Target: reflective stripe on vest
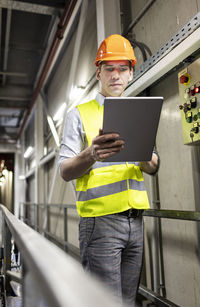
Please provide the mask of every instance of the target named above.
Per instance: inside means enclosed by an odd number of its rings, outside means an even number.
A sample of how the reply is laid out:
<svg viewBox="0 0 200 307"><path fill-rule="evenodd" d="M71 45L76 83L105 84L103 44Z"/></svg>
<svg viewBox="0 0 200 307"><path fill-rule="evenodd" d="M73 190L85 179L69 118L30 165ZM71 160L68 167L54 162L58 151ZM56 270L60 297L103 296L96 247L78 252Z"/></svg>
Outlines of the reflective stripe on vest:
<svg viewBox="0 0 200 307"><path fill-rule="evenodd" d="M138 162L99 162L97 161L88 171L85 175L77 179L76 183L77 199L77 208L79 215L84 217L88 216L98 216L115 213L127 210L131 208L142 209L149 209L149 204L147 194L145 189L143 176ZM77 106L80 114L83 126L89 146L92 144L92 140L99 134L99 129L102 128L103 116L103 106L100 106L97 101L93 100L90 102Z"/></svg>
<svg viewBox="0 0 200 307"><path fill-rule="evenodd" d="M128 189L127 182L127 180L122 180L124 181L121 181L113 183L106 185L101 186L89 189L86 190L88 191L77 191L77 197L79 201L85 201L90 200L96 198L102 197L110 195L124 191ZM129 189L131 189L141 191L145 191L145 186L143 181L141 182L136 181L138 180L129 179Z"/></svg>

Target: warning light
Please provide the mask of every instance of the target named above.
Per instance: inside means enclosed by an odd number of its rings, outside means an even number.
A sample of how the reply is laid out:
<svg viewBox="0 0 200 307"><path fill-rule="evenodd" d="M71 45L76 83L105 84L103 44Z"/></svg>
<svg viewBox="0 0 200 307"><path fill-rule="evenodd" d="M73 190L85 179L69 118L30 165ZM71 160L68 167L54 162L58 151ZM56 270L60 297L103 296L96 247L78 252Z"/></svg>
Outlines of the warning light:
<svg viewBox="0 0 200 307"><path fill-rule="evenodd" d="M196 92L194 93L199 93L200 91L200 86L197 87L196 86L194 91Z"/></svg>

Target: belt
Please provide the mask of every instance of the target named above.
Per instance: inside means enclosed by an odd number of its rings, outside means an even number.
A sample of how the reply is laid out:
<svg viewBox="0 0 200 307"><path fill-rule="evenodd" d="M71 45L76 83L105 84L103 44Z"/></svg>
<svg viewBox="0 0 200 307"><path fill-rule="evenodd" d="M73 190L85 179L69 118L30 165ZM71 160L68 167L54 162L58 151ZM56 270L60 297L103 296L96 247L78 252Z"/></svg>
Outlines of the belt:
<svg viewBox="0 0 200 307"><path fill-rule="evenodd" d="M130 217L135 218L141 216L144 211L145 210L134 209L130 209L122 212L116 213L124 216L125 216L129 218L132 218Z"/></svg>

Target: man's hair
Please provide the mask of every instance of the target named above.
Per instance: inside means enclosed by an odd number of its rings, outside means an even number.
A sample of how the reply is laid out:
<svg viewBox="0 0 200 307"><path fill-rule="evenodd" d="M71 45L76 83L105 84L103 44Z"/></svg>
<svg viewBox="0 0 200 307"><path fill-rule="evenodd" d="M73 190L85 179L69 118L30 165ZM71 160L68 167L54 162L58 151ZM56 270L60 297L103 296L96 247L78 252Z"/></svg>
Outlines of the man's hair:
<svg viewBox="0 0 200 307"><path fill-rule="evenodd" d="M101 71L101 69L102 65L107 61L101 61L97 64L100 64L98 65L99 71ZM131 70L133 68L131 64L131 61L129 61L129 69Z"/></svg>

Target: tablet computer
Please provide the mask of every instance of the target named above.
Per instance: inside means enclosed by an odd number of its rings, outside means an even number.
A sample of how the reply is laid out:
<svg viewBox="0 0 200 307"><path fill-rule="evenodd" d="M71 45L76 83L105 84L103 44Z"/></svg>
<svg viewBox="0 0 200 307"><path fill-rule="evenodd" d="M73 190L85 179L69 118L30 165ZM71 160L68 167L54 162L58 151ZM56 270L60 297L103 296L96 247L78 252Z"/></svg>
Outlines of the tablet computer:
<svg viewBox="0 0 200 307"><path fill-rule="evenodd" d="M125 142L125 147L120 152L113 156L104 160L105 162L110 161L122 162L123 161L151 161L152 153L154 147L159 121L163 101L163 97L106 97L104 101L103 133L112 132L117 132Z"/></svg>

